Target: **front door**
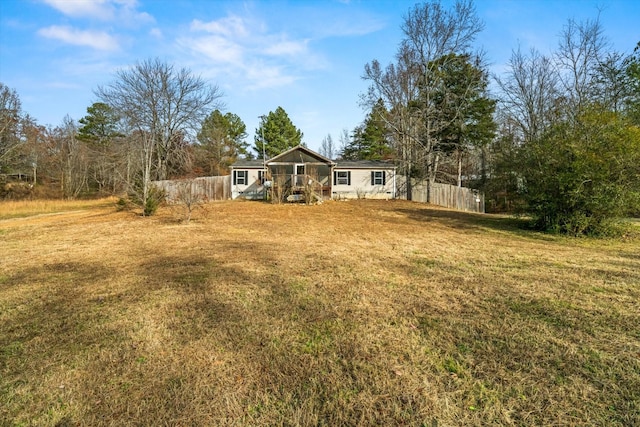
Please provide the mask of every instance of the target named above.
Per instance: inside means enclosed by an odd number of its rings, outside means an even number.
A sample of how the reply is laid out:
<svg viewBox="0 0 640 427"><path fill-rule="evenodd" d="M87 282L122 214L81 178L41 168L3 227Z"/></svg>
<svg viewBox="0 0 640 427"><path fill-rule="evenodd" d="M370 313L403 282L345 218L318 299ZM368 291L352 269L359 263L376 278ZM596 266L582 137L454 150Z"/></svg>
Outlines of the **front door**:
<svg viewBox="0 0 640 427"><path fill-rule="evenodd" d="M303 164L295 164L294 167L294 185L298 187L303 186L304 182L305 169L305 165Z"/></svg>

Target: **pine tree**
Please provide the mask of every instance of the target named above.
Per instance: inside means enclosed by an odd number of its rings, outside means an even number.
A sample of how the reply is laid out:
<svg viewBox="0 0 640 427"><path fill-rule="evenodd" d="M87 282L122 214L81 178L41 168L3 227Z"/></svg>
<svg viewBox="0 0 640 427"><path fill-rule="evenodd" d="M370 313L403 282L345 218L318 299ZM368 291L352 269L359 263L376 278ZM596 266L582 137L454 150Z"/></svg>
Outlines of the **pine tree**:
<svg viewBox="0 0 640 427"><path fill-rule="evenodd" d="M98 102L87 108L87 115L78 121L83 126L78 129L78 138L84 141L91 142L99 145L103 145L109 142L109 140L119 135L118 128L118 124L119 118L115 111L106 103Z"/></svg>
<svg viewBox="0 0 640 427"><path fill-rule="evenodd" d="M220 111L216 109L203 122L202 127L197 136L202 152L201 156L205 164L205 170L207 174L218 175L226 174L229 170L229 166L235 162L239 156L246 156L248 145L246 141L246 126L239 116L232 113L226 113L224 116Z"/></svg>
<svg viewBox="0 0 640 427"><path fill-rule="evenodd" d="M352 138L348 145L343 148L342 155L343 159L360 160L383 160L392 157L393 150L389 143L388 132L384 118L387 113L381 98L373 107L362 124L355 128Z"/></svg>
<svg viewBox="0 0 640 427"><path fill-rule="evenodd" d="M457 185L461 185L463 159L472 149L484 149L494 137L497 127L493 119L496 101L488 97L487 89L488 83L487 73L482 69L478 58L472 64L470 55L449 54L438 59L432 66L434 77L439 83L433 93L433 99L437 120L440 124L435 134L443 151L454 156L457 166Z"/></svg>
<svg viewBox="0 0 640 427"><path fill-rule="evenodd" d="M255 144L254 149L257 153L259 159L263 158L263 153L269 158L273 157L289 149L302 144L303 133L299 129L295 127L285 111L282 107L278 107L274 112L270 112L266 117L262 115L260 126L255 133Z"/></svg>

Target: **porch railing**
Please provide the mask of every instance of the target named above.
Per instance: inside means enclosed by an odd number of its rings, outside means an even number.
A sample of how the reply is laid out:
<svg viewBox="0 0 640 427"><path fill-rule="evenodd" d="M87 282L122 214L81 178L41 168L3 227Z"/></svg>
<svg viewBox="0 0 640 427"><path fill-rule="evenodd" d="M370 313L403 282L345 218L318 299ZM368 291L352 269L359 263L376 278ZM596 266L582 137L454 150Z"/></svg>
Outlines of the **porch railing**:
<svg viewBox="0 0 640 427"><path fill-rule="evenodd" d="M304 201L308 203L307 197L313 197L319 200L324 200L330 198L331 194L330 186L319 181L319 179L329 178L327 177L316 177L305 174L274 174L272 177L272 188L274 196L286 200Z"/></svg>

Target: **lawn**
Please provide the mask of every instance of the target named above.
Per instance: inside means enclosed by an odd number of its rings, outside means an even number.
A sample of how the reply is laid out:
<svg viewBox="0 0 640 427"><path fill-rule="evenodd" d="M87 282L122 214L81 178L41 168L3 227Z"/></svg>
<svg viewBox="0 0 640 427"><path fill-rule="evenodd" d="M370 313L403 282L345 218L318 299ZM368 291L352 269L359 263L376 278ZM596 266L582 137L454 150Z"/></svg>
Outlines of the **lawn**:
<svg viewBox="0 0 640 427"><path fill-rule="evenodd" d="M196 212L190 224L181 223L178 210L161 207L158 216L143 218L131 212L117 212L113 204L102 202L42 212L0 204L0 426L249 425L335 426L358 425L456 426L463 425L577 425L640 426L640 241L572 239L522 231L513 219L455 212L413 202L360 200L309 206L234 201L213 203Z"/></svg>

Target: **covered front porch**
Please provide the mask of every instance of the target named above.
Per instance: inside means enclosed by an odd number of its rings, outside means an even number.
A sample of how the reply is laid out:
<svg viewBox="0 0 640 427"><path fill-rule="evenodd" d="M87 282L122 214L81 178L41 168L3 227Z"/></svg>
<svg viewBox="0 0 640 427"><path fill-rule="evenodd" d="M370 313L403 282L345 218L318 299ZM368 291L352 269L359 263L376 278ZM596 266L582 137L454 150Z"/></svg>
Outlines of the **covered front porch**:
<svg viewBox="0 0 640 427"><path fill-rule="evenodd" d="M303 201L309 203L330 199L332 195L332 175L334 162L302 146L298 146L283 153L266 162L267 172L265 184L270 187L271 197L276 201Z"/></svg>

